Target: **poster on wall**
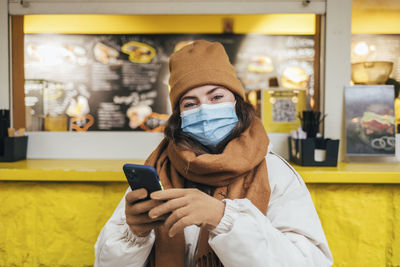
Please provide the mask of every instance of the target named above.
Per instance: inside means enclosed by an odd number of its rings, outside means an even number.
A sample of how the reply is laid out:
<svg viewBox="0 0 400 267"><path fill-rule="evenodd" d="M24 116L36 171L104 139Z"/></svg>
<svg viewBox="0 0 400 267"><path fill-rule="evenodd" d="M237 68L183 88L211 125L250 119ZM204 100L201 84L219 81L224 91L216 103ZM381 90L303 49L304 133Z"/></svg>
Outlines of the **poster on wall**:
<svg viewBox="0 0 400 267"><path fill-rule="evenodd" d="M345 94L346 126L346 154L350 156L394 156L395 152L395 128L394 105L394 89L392 85L356 85L345 87Z"/></svg>
<svg viewBox="0 0 400 267"><path fill-rule="evenodd" d="M313 88L313 67L314 45L313 36L288 36L251 34L247 35L239 34L140 34L122 35L118 34L86 35L64 34L25 34L25 87L28 130L37 131L55 128L50 123L57 122L57 130L88 131L161 131L171 112L168 95L169 95L168 81L169 77L168 64L169 55L195 40L200 39L222 42L231 61L235 67L239 78L247 91L269 89L268 80L272 77L277 77L282 86L290 90L299 86ZM284 103L290 105L293 109L294 103Z"/></svg>
<svg viewBox="0 0 400 267"><path fill-rule="evenodd" d="M265 128L269 132L289 132L292 130L297 130L300 125L300 121L298 115L301 112L306 109L305 90L283 90L279 91L265 90L264 89L262 98L264 103L263 114L263 120Z"/></svg>

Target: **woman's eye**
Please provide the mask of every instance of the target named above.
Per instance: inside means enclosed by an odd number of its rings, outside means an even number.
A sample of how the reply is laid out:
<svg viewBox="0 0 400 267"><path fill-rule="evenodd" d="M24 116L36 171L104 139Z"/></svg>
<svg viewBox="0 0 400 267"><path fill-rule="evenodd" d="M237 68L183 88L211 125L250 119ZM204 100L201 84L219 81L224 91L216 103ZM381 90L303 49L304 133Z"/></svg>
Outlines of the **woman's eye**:
<svg viewBox="0 0 400 267"><path fill-rule="evenodd" d="M187 108L195 106L195 103L194 103L188 102L190 103L186 103L182 106L185 108Z"/></svg>
<svg viewBox="0 0 400 267"><path fill-rule="evenodd" d="M214 100L212 101L218 100L224 97L223 95L217 95L213 96L212 100Z"/></svg>

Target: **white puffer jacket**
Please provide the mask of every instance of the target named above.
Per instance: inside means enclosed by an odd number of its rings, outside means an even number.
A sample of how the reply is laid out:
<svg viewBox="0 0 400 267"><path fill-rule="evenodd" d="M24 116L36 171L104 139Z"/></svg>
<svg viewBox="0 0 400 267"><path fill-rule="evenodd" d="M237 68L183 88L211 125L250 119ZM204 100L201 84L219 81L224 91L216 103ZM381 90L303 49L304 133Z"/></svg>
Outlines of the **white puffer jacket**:
<svg viewBox="0 0 400 267"><path fill-rule="evenodd" d="M209 244L225 267L243 266L260 267L280 266L295 267L323 267L333 265L333 260L323 230L309 193L303 181L296 171L282 158L270 151L266 157L271 193L267 214L263 214L247 199L224 200L226 204L225 213L219 225L210 233ZM123 198L111 217L102 230L95 245L95 267L108 266L113 267L124 266L145 266L155 239L154 230L148 237L137 237L130 231L125 219L125 198ZM192 266L199 232L198 226L190 226L185 228L186 250L186 266Z"/></svg>

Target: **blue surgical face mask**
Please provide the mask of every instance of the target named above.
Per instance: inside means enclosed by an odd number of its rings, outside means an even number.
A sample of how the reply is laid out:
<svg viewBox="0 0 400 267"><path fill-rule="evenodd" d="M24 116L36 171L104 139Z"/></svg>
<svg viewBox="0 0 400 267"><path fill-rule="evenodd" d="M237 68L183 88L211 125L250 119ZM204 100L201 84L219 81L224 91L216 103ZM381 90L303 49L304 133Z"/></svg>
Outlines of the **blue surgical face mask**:
<svg viewBox="0 0 400 267"><path fill-rule="evenodd" d="M238 120L235 110L235 102L225 102L217 104L203 104L199 107L181 112L182 121L181 126L182 130L190 136L206 146L215 148L220 142L230 135L237 124Z"/></svg>

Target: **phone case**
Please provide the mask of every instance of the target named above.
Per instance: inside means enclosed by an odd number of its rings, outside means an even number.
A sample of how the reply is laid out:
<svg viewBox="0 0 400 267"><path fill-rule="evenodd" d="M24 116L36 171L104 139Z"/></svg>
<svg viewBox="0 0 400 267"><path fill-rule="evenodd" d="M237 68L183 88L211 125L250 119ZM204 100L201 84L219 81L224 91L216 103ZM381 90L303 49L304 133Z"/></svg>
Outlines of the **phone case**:
<svg viewBox="0 0 400 267"><path fill-rule="evenodd" d="M143 188L147 189L148 195L147 199L150 199L150 194L155 191L162 190L162 186L157 173L154 167L150 166L143 165L129 164L124 164L123 169L124 173L132 190Z"/></svg>

